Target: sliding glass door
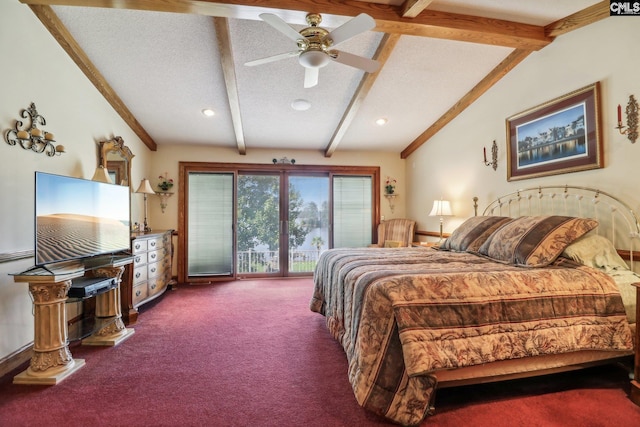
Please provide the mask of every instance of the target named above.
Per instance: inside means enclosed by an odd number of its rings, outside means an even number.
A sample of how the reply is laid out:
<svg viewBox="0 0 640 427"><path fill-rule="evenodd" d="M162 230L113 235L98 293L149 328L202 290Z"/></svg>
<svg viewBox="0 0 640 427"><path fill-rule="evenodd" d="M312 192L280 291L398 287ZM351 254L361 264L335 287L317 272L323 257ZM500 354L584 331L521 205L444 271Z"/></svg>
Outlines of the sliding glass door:
<svg viewBox="0 0 640 427"><path fill-rule="evenodd" d="M263 174L241 173L238 177L238 199L237 208L238 216L237 227L238 231L237 240L237 273L242 274L279 275L282 270L280 253L282 225L281 214L281 174Z"/></svg>
<svg viewBox="0 0 640 427"><path fill-rule="evenodd" d="M314 176L290 174L288 178L288 215L287 219L288 245L288 271L289 275L297 273L310 273L314 271L317 260L321 252L329 247L330 242L329 237L330 216L329 205L329 176Z"/></svg>
<svg viewBox="0 0 640 427"><path fill-rule="evenodd" d="M206 276L232 276L234 269L233 257L234 193L234 175L230 173L201 173L195 172L188 174L188 196L187 253L187 273L189 277Z"/></svg>
<svg viewBox="0 0 640 427"><path fill-rule="evenodd" d="M185 182L184 195L181 199L181 228L186 231L180 235L178 252L185 258L177 260L179 280L186 282L205 282L238 277L290 276L312 274L321 253L330 247L362 247L372 243L379 202L376 194L379 189L378 168L302 167L265 167L261 165L242 165L181 163L181 182Z"/></svg>

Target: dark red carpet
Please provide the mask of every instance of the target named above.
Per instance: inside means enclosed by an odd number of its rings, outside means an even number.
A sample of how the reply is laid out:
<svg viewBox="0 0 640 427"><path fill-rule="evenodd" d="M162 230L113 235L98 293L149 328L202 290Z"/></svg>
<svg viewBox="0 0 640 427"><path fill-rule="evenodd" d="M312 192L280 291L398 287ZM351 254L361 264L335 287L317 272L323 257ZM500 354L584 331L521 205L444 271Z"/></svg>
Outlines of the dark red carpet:
<svg viewBox="0 0 640 427"><path fill-rule="evenodd" d="M357 405L347 378L347 362L343 350L328 334L322 317L308 309L312 279L285 280L242 281L197 287L182 287L169 292L158 302L142 310L133 337L116 347L106 348L71 346L74 357L86 359L86 366L58 385L49 387L12 384L12 377L27 366L0 379L0 426L301 426L307 427L391 425ZM423 422L423 426L640 426L640 408L628 401L628 374L619 367L612 366L568 374L490 385L440 390L436 399L436 414Z"/></svg>

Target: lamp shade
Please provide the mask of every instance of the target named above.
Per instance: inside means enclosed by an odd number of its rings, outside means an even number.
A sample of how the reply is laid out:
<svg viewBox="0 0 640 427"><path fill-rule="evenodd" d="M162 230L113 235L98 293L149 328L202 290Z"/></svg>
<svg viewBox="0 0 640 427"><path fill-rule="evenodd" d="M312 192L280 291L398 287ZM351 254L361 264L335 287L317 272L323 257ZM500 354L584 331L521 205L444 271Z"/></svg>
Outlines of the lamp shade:
<svg viewBox="0 0 640 427"><path fill-rule="evenodd" d="M154 190L152 188L150 183L148 179L147 180L146 178L141 181L140 185L136 191L136 193L151 194L156 194Z"/></svg>
<svg viewBox="0 0 640 427"><path fill-rule="evenodd" d="M92 178L93 181L96 181L106 183L112 183L111 179L106 168L105 168L101 165L99 165L96 169L96 170Z"/></svg>
<svg viewBox="0 0 640 427"><path fill-rule="evenodd" d="M450 202L446 200L435 200L431 211L428 216L453 216L452 212Z"/></svg>

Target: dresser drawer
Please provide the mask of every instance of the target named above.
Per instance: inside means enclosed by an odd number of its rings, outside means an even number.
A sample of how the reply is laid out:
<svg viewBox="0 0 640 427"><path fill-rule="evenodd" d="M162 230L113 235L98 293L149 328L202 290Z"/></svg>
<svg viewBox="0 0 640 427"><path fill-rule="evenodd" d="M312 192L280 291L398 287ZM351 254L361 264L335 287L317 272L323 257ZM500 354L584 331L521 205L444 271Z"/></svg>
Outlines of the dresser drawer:
<svg viewBox="0 0 640 427"><path fill-rule="evenodd" d="M161 263L157 262L156 263L152 263L148 264L148 273L147 275L148 279L154 278L160 274L162 270L161 265Z"/></svg>
<svg viewBox="0 0 640 427"><path fill-rule="evenodd" d="M163 277L155 277L157 278L150 279L148 282L148 295L151 296L165 289L165 282Z"/></svg>
<svg viewBox="0 0 640 427"><path fill-rule="evenodd" d="M133 287L133 293L132 298L133 306L137 306L141 301L145 300L148 296L148 288L147 283L142 283Z"/></svg>
<svg viewBox="0 0 640 427"><path fill-rule="evenodd" d="M146 242L148 242L148 250L150 251L162 248L163 246L163 238L161 237L157 237L159 238L150 239Z"/></svg>
<svg viewBox="0 0 640 427"><path fill-rule="evenodd" d="M139 254L134 255L134 260L133 262L134 268L147 264L147 252Z"/></svg>
<svg viewBox="0 0 640 427"><path fill-rule="evenodd" d="M140 239L136 239L133 243L132 248L133 254L137 254L148 251L148 240Z"/></svg>
<svg viewBox="0 0 640 427"><path fill-rule="evenodd" d="M157 249L159 250L149 251L147 254L147 262L150 264L158 261L162 259L164 255L164 250L162 249Z"/></svg>
<svg viewBox="0 0 640 427"><path fill-rule="evenodd" d="M141 265L140 267L134 268L133 273L133 281L134 285L143 282L147 280L148 276L148 269L147 265Z"/></svg>

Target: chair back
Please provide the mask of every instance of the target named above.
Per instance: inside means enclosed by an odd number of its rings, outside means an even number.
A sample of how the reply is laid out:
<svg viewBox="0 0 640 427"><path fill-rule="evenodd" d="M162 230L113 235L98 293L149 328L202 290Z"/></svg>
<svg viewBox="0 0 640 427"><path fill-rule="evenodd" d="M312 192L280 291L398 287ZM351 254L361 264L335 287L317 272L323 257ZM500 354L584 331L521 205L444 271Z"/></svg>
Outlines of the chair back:
<svg viewBox="0 0 640 427"><path fill-rule="evenodd" d="M383 247L406 247L410 246L413 240L416 221L409 219L392 219L379 224L378 230L378 246Z"/></svg>

